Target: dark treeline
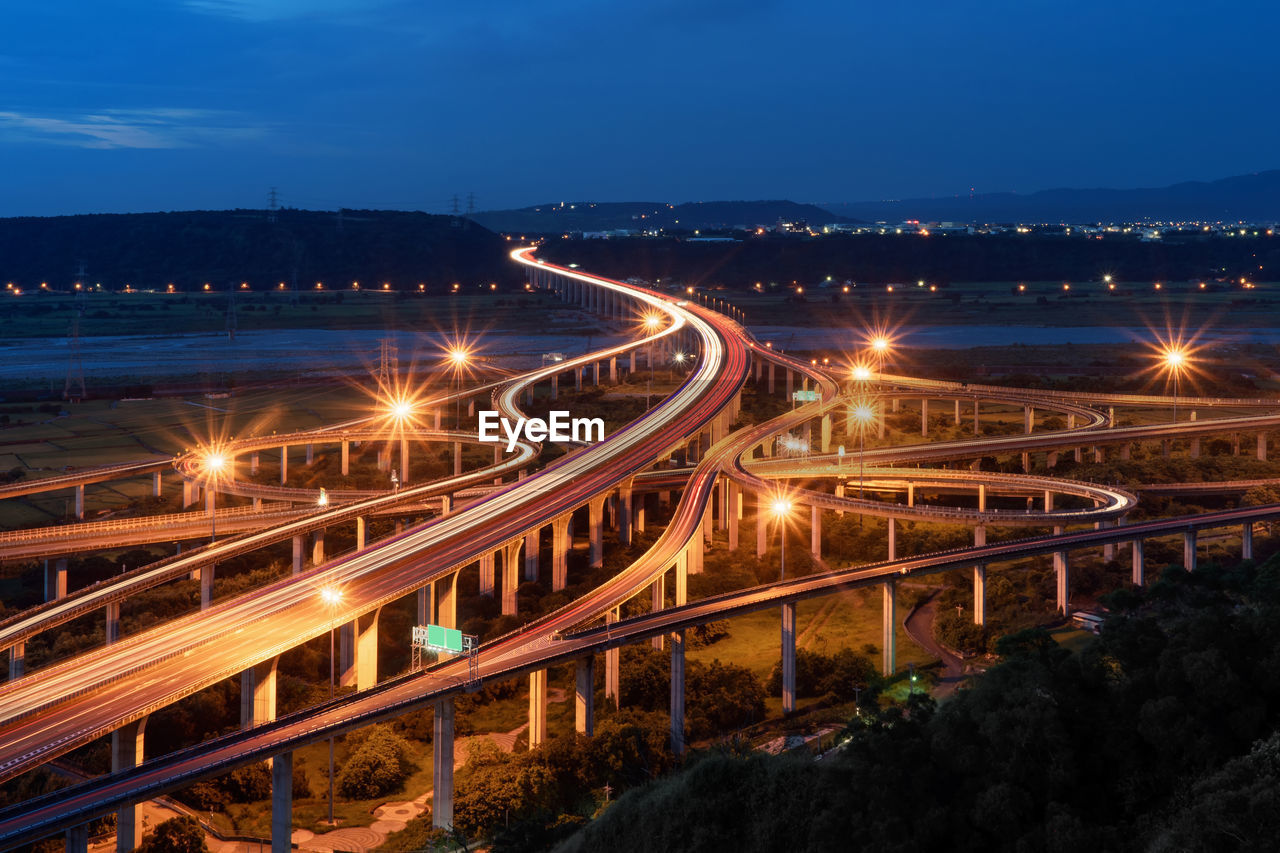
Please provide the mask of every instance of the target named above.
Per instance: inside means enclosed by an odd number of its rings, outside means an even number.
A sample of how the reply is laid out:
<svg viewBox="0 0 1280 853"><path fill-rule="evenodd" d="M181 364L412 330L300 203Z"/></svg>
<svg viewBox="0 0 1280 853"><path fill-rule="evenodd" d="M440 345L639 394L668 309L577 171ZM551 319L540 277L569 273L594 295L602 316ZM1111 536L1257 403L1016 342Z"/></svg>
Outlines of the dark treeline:
<svg viewBox="0 0 1280 853"><path fill-rule="evenodd" d="M593 272L614 277L674 280L687 284L745 289L759 282L814 284L831 275L836 281L905 282L925 279L933 283L976 281L1058 280L1097 281L1107 273L1122 281L1214 280L1219 277L1269 280L1280 261L1280 237L1202 237L1150 242L1110 236L1102 240L1050 235L897 235L830 235L818 238L767 236L730 243L704 243L670 239L625 238L604 240L550 241L542 254L550 260L574 262Z"/></svg>
<svg viewBox="0 0 1280 853"><path fill-rule="evenodd" d="M1006 637L998 645L1004 661L940 708L924 695L851 723L847 749L824 759L706 754L673 776L630 792L564 846L564 850L903 851L1225 851L1275 849L1280 816L1280 561L1273 557L1260 566L1171 568L1147 590L1121 589L1109 596L1115 612L1098 639L1078 654L1065 651L1039 627Z"/></svg>
<svg viewBox="0 0 1280 853"><path fill-rule="evenodd" d="M341 219L333 212L279 210L273 223L263 211L247 210L95 215L0 219L0 279L33 288L43 281L62 291L75 283L79 262L85 263L87 281L113 289L129 284L142 290L173 283L184 291L208 283L221 290L230 282L248 281L255 286L297 280L301 288L313 287L316 281L348 283L372 277L398 287L496 281L508 285L524 281L517 267L505 256L510 244L484 228L454 217L390 211L344 211Z"/></svg>

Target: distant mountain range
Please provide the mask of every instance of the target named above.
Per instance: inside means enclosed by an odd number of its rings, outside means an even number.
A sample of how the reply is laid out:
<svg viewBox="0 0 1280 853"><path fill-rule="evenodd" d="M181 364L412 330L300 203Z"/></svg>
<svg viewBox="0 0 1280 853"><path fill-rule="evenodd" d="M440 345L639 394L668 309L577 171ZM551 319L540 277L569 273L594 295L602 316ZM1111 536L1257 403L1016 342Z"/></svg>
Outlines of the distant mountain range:
<svg viewBox="0 0 1280 853"><path fill-rule="evenodd" d="M841 216L873 221L927 221L1069 223L1159 221L1280 221L1280 169L1204 182L1185 182L1158 188L1111 189L1050 189L1028 194L1000 193L829 204L824 207Z"/></svg>
<svg viewBox="0 0 1280 853"><path fill-rule="evenodd" d="M720 201L673 204L665 202L561 202L518 209L483 211L470 218L490 230L508 233L546 234L562 232L660 229L686 231L762 226L771 227L779 221L804 221L812 225L884 221L894 223L907 220L991 223L1078 223L1160 221L1280 221L1280 169L1204 182L1186 182L1159 188L1111 189L1051 189L1028 194L992 193L961 196L868 201L815 205L785 201Z"/></svg>

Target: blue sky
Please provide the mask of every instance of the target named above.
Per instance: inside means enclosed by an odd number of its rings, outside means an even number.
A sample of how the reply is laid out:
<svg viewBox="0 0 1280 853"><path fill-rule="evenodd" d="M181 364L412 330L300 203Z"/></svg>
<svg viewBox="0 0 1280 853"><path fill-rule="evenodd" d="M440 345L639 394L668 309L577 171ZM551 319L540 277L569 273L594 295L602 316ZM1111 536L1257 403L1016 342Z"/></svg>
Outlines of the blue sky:
<svg viewBox="0 0 1280 853"><path fill-rule="evenodd" d="M655 0L626 4L580 0L440 2L436 0L12 0L0 15L0 216L264 206L271 185L287 205L312 208L379 207L447 212L452 195L474 192L480 209L567 200L688 200L782 198L822 202L1073 186L1150 186L1279 168L1280 117L1273 108L1276 73L1269 59L1280 12L1273 4L989 2L774 2L770 0Z"/></svg>

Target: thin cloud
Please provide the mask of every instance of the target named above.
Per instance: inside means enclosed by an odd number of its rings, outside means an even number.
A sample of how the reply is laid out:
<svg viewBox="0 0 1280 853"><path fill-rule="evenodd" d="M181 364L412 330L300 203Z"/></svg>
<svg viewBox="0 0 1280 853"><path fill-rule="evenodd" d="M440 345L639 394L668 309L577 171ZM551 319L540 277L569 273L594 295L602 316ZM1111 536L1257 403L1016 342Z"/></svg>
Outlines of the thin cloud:
<svg viewBox="0 0 1280 853"><path fill-rule="evenodd" d="M32 140L93 149L166 149L202 147L259 138L265 134L264 129L244 125L236 114L218 111L174 108L111 110L65 117L56 117L0 110L0 127L12 131L12 135Z"/></svg>

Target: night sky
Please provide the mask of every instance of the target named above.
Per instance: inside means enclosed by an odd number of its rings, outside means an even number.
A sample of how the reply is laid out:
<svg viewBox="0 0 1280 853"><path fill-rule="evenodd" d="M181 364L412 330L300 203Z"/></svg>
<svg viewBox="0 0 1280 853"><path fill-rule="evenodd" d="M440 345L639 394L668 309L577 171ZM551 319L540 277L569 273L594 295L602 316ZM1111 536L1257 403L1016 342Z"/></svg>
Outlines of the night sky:
<svg viewBox="0 0 1280 853"><path fill-rule="evenodd" d="M0 216L266 206L269 187L278 186L281 204L306 208L371 207L448 212L454 194L484 210L566 200L692 200L776 198L828 202L1073 186L1156 186L1280 167L1273 50L1280 9L1271 3L991 2L782 2L695 0L493 2L428 0L11 0L0 15Z"/></svg>

